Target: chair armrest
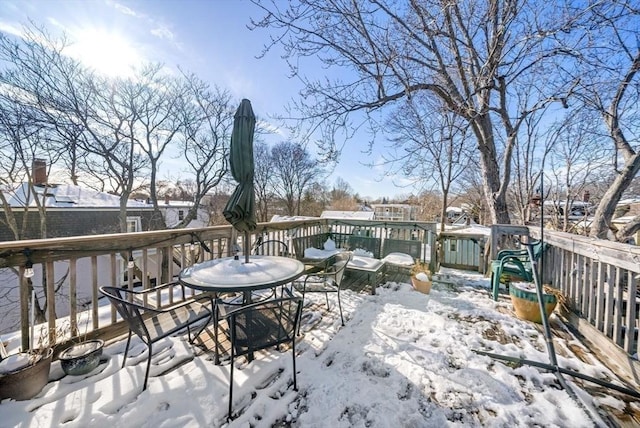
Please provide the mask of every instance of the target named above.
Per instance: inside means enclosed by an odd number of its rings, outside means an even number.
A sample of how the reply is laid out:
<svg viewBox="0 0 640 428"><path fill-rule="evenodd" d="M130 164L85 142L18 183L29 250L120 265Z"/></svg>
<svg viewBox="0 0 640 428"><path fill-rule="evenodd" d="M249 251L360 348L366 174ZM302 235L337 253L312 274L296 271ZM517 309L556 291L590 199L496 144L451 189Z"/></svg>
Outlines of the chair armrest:
<svg viewBox="0 0 640 428"><path fill-rule="evenodd" d="M325 282L323 281L329 278L333 279L335 282L337 272L332 272L322 271L320 272L311 274L306 276L303 282L306 285L309 281L310 283L317 282Z"/></svg>
<svg viewBox="0 0 640 428"><path fill-rule="evenodd" d="M510 249L503 249L505 250L500 250L496 256L496 260L501 260L506 257L528 257L528 251L525 249L518 250Z"/></svg>
<svg viewBox="0 0 640 428"><path fill-rule="evenodd" d="M190 305L197 302L199 303L202 302L211 303L212 310L218 299L214 299L212 295L207 293L202 293L189 298L184 300L180 302L174 304L170 306L163 307L159 309L155 307L153 310L157 312L169 312L176 309L181 307Z"/></svg>
<svg viewBox="0 0 640 428"><path fill-rule="evenodd" d="M525 263L529 263L529 260L523 260L519 257L517 256L506 256L501 259L500 262L501 267L505 266L508 263L512 263L516 265L521 266L524 268L525 264Z"/></svg>
<svg viewBox="0 0 640 428"><path fill-rule="evenodd" d="M144 311L148 311L156 313L166 313L181 307L186 306L195 302L202 302L207 301L211 303L212 308L215 302L212 295L208 293L201 293L188 298L186 297L184 284L176 282L171 282L147 289L141 290L124 290L124 292L132 295L137 308ZM144 297L151 294L154 294L163 290L179 286L181 290L182 300L175 302L163 304L162 299L158 300L154 298L150 298L145 301Z"/></svg>

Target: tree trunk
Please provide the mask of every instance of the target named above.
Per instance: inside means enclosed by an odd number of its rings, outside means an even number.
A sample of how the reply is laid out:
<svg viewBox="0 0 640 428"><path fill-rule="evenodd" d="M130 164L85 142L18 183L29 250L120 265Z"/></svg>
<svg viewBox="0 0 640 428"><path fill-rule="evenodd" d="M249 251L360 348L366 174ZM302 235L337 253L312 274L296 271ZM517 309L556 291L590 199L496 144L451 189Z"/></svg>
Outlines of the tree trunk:
<svg viewBox="0 0 640 428"><path fill-rule="evenodd" d="M491 224L510 224L510 217L507 210L506 197L506 190L509 178L506 173L502 183L501 181L499 165L498 165L490 119L487 115L475 119L472 123L473 130L478 142L478 146L480 153L480 160L482 171L484 197L488 207Z"/></svg>
<svg viewBox="0 0 640 428"><path fill-rule="evenodd" d="M636 153L627 160L623 169L619 172L614 181L605 193L597 207L591 227L590 236L602 239L606 239L611 226L610 221L613 217L617 205L623 193L627 188L640 169L640 154Z"/></svg>

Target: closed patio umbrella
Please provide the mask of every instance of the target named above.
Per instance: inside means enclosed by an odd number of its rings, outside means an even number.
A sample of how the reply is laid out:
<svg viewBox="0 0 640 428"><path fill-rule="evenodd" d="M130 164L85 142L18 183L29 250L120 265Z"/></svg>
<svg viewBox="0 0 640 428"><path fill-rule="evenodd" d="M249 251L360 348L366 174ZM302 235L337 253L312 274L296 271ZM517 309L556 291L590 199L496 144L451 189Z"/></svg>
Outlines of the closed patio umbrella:
<svg viewBox="0 0 640 428"><path fill-rule="evenodd" d="M244 245L245 261L249 263L249 233L256 229L254 185L253 181L254 175L253 140L256 119L249 100L243 99L234 116L234 122L230 146L230 167L233 178L239 183L225 207L223 214L228 222L237 230L244 233Z"/></svg>

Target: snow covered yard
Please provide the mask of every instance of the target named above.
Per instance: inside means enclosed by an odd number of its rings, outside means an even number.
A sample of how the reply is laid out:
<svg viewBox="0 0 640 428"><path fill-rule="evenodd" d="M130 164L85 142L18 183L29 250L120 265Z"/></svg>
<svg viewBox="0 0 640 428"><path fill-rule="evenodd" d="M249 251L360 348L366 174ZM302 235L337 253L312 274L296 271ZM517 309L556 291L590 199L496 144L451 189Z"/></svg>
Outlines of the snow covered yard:
<svg viewBox="0 0 640 428"><path fill-rule="evenodd" d="M489 297L489 280L478 275L450 271L454 285L435 284L429 296L416 292L408 284L389 282L375 296L346 290L341 295L347 324L342 328L337 307L327 313L323 295L308 295L303 313L302 335L297 346L298 392L292 390L291 351L260 353L250 365L240 359L234 377L234 418L229 427L268 426L323 427L559 426L586 427L607 425L606 412L638 411L638 404L625 402L623 396L565 376L581 399L579 403L559 387L556 376L534 367L509 365L475 353L474 349L549 363L541 327L514 317L509 300L492 301ZM37 398L23 402L4 401L0 406L0 426L125 427L193 427L226 425L229 373L229 365L214 366L212 355L189 345L184 336L170 338L155 347L148 389L141 393L147 348L137 341L125 370L121 368L125 340L106 347L104 360L95 371L84 377L64 376L57 362L52 365L51 377L58 380L49 383ZM559 365L598 378L612 380L616 377L556 322L552 322Z"/></svg>

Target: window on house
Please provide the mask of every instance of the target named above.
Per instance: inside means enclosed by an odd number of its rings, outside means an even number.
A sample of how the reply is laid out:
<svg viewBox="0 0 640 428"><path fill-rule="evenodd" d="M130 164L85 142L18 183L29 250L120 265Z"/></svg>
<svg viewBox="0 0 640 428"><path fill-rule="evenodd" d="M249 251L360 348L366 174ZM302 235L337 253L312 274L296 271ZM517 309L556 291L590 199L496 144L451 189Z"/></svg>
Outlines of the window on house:
<svg viewBox="0 0 640 428"><path fill-rule="evenodd" d="M457 240L453 239L449 241L450 251L454 252L457 251Z"/></svg>
<svg viewBox="0 0 640 428"><path fill-rule="evenodd" d="M129 233L142 231L141 226L141 221L140 217L127 217L127 232Z"/></svg>
<svg viewBox="0 0 640 428"><path fill-rule="evenodd" d="M179 210L178 213L178 217L179 221L182 221L184 218L184 210Z"/></svg>

